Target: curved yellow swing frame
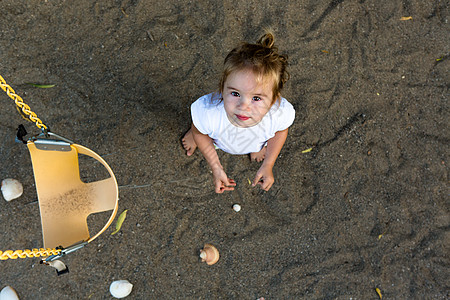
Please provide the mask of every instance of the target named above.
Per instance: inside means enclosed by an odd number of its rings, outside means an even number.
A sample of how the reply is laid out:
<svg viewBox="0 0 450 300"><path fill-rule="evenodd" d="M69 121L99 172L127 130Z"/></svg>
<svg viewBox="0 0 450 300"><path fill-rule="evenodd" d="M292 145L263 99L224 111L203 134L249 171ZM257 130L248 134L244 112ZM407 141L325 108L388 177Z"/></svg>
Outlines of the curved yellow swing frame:
<svg viewBox="0 0 450 300"><path fill-rule="evenodd" d="M107 229L114 219L118 209L118 186L115 176L108 164L97 154L93 151L55 134L47 131L47 128L14 91L0 75L0 86L16 103L17 107L21 109L21 113L29 117L44 133L28 140L27 146L31 156L40 210L44 245L45 249L22 250L0 252L0 260L8 258L50 256L45 261L51 261L83 247L91 242ZM102 164L108 172L111 177L99 181L87 183L82 182L80 178L78 154L86 155L93 158ZM88 234L87 217L91 214L111 210L111 215L102 229L92 237Z"/></svg>

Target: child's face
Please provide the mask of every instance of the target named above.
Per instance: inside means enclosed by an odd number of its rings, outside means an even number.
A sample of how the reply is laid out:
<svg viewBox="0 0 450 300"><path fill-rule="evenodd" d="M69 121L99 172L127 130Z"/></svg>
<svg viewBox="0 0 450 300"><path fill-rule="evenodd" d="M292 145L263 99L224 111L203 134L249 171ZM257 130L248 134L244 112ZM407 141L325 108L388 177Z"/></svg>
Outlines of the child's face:
<svg viewBox="0 0 450 300"><path fill-rule="evenodd" d="M257 78L253 71L249 70L240 70L234 72L229 75L224 84L223 97L225 111L230 122L237 127L251 127L259 123L271 107L273 97L272 84L269 80L263 80L262 82L258 82Z"/></svg>

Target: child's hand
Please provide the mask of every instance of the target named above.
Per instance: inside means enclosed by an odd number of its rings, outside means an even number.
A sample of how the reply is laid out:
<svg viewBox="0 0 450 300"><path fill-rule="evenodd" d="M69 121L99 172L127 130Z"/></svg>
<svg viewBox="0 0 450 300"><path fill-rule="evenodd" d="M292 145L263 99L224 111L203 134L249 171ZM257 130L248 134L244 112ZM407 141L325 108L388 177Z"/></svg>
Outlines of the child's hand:
<svg viewBox="0 0 450 300"><path fill-rule="evenodd" d="M252 186L257 186L255 185L259 184L263 190L267 191L270 189L274 182L274 178L272 170L272 167L266 166L263 164L257 172L254 180L253 181Z"/></svg>
<svg viewBox="0 0 450 300"><path fill-rule="evenodd" d="M213 170L213 179L215 187L215 192L218 193L222 193L225 191L230 191L234 190L234 186L236 186L236 184L234 180L227 177L226 173L224 172L222 168L218 167Z"/></svg>

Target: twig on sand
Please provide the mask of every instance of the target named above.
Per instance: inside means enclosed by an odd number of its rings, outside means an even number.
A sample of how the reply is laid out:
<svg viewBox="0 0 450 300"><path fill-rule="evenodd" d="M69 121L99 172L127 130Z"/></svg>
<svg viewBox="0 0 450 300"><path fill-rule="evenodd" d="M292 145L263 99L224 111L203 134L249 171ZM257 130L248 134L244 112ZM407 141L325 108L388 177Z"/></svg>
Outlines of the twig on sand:
<svg viewBox="0 0 450 300"><path fill-rule="evenodd" d="M125 11L121 6L121 10L125 17L128 17L128 13L127 15Z"/></svg>
<svg viewBox="0 0 450 300"><path fill-rule="evenodd" d="M154 42L154 38L150 31L148 29L146 32L151 41Z"/></svg>

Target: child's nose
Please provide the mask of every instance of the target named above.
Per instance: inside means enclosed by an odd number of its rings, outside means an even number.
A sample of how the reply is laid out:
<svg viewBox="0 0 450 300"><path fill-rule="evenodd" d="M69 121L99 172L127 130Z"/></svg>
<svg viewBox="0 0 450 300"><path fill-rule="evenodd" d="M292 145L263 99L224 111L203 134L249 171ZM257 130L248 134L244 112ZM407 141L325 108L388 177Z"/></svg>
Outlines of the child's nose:
<svg viewBox="0 0 450 300"><path fill-rule="evenodd" d="M241 97L241 100L239 104L240 108L240 109L245 110L246 110L250 107L251 101L251 99L247 99L246 97Z"/></svg>

